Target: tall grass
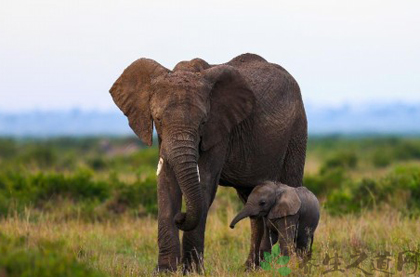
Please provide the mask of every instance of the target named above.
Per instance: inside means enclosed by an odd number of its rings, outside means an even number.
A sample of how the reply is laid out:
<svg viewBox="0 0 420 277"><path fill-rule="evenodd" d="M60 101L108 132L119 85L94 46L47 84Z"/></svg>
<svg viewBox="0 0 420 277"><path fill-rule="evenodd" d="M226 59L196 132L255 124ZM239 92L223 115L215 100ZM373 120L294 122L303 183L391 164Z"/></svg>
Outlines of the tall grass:
<svg viewBox="0 0 420 277"><path fill-rule="evenodd" d="M13 240L24 238L25 243L17 246L22 255L32 255L25 252L43 248L45 244L52 243L50 247L54 253L60 253L67 257L72 257L90 270L96 271L103 275L114 276L150 276L156 264L158 250L156 245L157 235L157 221L151 217L136 218L125 215L113 220L88 222L71 219L59 223L48 213L32 221L31 211L27 209L25 217L11 217L0 220L1 232ZM340 269L344 270L344 275L363 275L359 269L355 268L346 269L346 267L355 261L357 252L364 252L369 257L359 266L375 276L384 276L384 274L370 269L371 261L376 263L378 254L389 252L390 264L389 271L401 276L414 270L414 264L406 264L400 272L397 267L399 253L408 250L418 251L420 243L418 221L403 216L394 210L386 210L365 211L358 215L332 216L322 211L320 224L316 232L313 253L311 275L319 276L333 267L331 261L324 265L327 255L332 257L337 253L340 258ZM246 273L243 266L249 249L250 230L248 221L244 220L232 231L227 224L235 215L234 207L217 205L209 214L206 233L205 272L206 276L273 276L262 270ZM287 265L292 269L292 276L305 276L305 268L300 267L303 263L295 255ZM326 276L343 276L342 272L336 271ZM63 262L63 268L71 268L70 262ZM219 213L220 208L226 211L226 217ZM35 256L43 260L43 255L39 256L36 251ZM181 270L174 276L182 276ZM14 249L10 245L8 249Z"/></svg>
<svg viewBox="0 0 420 277"><path fill-rule="evenodd" d="M145 276L149 276L153 271L157 258L157 209L155 168L158 160L157 148L145 148L134 138L92 138L40 140L0 139L0 276ZM307 165L304 184L316 194L322 203L321 221L315 237L311 275L318 276L325 273L329 276L362 275L360 268L345 268L357 259L356 254L364 253L368 256L359 266L375 276L385 276L370 267L377 265L379 255L389 252L390 272L404 276L414 269L414 264L406 264L398 269L399 253L408 250L419 251L420 171L420 138L350 138L330 137L310 139L308 147ZM233 189L220 187L208 218L206 234L205 274L209 276L272 276L272 273L261 271L245 273L243 266L249 246L250 234L249 223L242 222L232 231L227 225L242 205ZM294 256L288 264L294 277L309 274L299 259ZM327 272L331 267L336 253L339 260L339 271Z"/></svg>

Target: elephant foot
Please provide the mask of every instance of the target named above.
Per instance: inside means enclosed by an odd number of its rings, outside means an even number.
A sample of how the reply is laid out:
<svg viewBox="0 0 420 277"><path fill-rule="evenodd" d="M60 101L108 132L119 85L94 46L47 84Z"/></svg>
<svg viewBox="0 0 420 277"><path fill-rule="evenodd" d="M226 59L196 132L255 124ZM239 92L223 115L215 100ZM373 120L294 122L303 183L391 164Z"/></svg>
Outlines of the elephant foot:
<svg viewBox="0 0 420 277"><path fill-rule="evenodd" d="M198 250L194 249L190 251L185 251L183 254L182 262L183 266L183 272L184 274L195 273L200 274L204 274L204 265L203 254L203 250Z"/></svg>
<svg viewBox="0 0 420 277"><path fill-rule="evenodd" d="M258 270L260 267L259 261L254 259L250 259L246 260L246 261L244 265L245 271L246 272L250 272Z"/></svg>
<svg viewBox="0 0 420 277"><path fill-rule="evenodd" d="M205 270L204 269L204 265L201 263L191 262L193 263L188 262L183 264L183 274L185 275L193 273L200 274L200 275L204 274Z"/></svg>
<svg viewBox="0 0 420 277"><path fill-rule="evenodd" d="M153 273L153 275L163 275L161 274L167 275L175 273L177 271L177 267L176 266L166 265L157 265L154 270Z"/></svg>
<svg viewBox="0 0 420 277"><path fill-rule="evenodd" d="M174 263L165 263L159 264L156 266L154 272L153 270L154 275L167 274L175 273L178 269L177 265L179 264L176 262L172 262Z"/></svg>

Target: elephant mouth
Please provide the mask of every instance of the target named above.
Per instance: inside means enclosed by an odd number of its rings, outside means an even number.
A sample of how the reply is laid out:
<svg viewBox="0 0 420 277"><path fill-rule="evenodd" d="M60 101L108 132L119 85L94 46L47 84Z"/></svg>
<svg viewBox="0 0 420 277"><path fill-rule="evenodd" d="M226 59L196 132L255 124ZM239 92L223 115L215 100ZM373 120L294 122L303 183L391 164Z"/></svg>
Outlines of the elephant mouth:
<svg viewBox="0 0 420 277"><path fill-rule="evenodd" d="M264 217L268 215L268 212L262 211L264 212L260 212L257 216L258 217Z"/></svg>
<svg viewBox="0 0 420 277"><path fill-rule="evenodd" d="M267 216L268 214L268 212L259 212L258 214L254 215L250 215L249 218L251 219L255 219Z"/></svg>

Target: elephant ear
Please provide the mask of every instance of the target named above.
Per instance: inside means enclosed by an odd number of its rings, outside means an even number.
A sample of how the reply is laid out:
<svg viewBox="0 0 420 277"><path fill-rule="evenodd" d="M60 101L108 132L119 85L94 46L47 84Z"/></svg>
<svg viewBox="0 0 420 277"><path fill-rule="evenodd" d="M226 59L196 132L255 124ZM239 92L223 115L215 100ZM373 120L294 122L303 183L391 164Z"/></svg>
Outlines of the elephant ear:
<svg viewBox="0 0 420 277"><path fill-rule="evenodd" d="M203 136L201 144L201 149L205 151L211 148L229 135L232 129L248 117L251 113L255 104L255 98L254 94L243 77L238 70L231 66L227 65L219 65L203 71L204 76L212 86L210 94L210 112L203 131Z"/></svg>
<svg viewBox="0 0 420 277"><path fill-rule="evenodd" d="M129 125L137 136L148 146L152 146L153 122L149 102L151 80L170 71L153 60L143 58L137 60L124 70L122 74L116 81L110 89L110 93L115 103L127 117L129 122Z"/></svg>
<svg viewBox="0 0 420 277"><path fill-rule="evenodd" d="M268 215L268 219L276 219L288 216L297 214L301 206L301 201L295 189L290 187L282 187L278 189L276 202L273 207L270 211Z"/></svg>

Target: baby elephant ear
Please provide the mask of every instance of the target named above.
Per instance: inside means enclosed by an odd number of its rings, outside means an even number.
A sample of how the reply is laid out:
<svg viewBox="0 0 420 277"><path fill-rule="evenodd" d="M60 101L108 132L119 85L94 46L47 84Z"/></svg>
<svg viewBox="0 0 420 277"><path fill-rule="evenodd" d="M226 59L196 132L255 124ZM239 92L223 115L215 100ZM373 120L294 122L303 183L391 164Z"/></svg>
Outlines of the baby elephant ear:
<svg viewBox="0 0 420 277"><path fill-rule="evenodd" d="M295 189L293 188L281 188L281 190L277 197L276 202L273 207L270 211L268 215L268 219L274 219L281 218L286 216L295 215L299 210L301 206L301 201Z"/></svg>

